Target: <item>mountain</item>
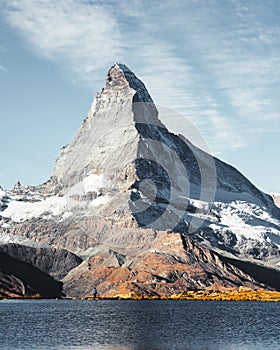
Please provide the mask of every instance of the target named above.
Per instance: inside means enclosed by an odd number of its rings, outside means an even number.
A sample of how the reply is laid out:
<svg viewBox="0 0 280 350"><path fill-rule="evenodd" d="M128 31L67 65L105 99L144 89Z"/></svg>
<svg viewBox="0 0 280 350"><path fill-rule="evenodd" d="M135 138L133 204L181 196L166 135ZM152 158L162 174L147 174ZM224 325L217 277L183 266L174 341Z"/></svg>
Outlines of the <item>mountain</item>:
<svg viewBox="0 0 280 350"><path fill-rule="evenodd" d="M171 133L162 123L157 109L145 86L125 65L115 64L108 72L105 88L96 96L86 117L72 142L62 149L56 160L53 176L41 186L23 186L19 183L11 190L2 192L0 200L1 216L1 243L13 242L35 248L38 244L67 250L82 258L83 262L70 270L62 279L66 294L73 296L87 295L95 284L101 294L106 295L129 291L161 295L179 292L188 289L213 289L233 288L244 285L254 288L266 287L280 290L280 286L264 277L280 273L280 209L275 206L272 197L260 191L236 169L198 148L182 136Z"/></svg>

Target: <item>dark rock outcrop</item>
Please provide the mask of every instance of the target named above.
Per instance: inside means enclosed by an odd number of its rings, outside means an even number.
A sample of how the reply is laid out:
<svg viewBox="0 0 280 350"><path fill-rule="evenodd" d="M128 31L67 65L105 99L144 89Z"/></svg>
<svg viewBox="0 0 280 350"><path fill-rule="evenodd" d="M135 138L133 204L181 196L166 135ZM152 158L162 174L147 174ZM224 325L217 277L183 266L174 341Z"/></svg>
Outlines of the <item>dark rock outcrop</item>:
<svg viewBox="0 0 280 350"><path fill-rule="evenodd" d="M13 258L5 253L0 252L0 296L5 297L29 297L37 294L44 298L59 298L63 296L62 289L62 283L55 280L52 277L36 268L30 264L24 262Z"/></svg>
<svg viewBox="0 0 280 350"><path fill-rule="evenodd" d="M53 277L56 280L60 280L67 275L69 271L79 265L82 261L82 259L70 252L64 249L49 248L41 247L37 248L16 244L8 244L4 245L0 245L0 253L4 253L13 258L30 265Z"/></svg>

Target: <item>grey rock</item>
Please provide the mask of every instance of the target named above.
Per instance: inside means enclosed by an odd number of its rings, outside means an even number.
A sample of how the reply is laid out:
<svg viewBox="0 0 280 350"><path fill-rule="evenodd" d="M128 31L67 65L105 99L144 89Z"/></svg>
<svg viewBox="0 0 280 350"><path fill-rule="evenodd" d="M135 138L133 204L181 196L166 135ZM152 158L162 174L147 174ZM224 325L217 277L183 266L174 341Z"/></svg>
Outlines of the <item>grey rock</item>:
<svg viewBox="0 0 280 350"><path fill-rule="evenodd" d="M33 266L32 265L14 258L3 252L0 252L0 297L28 297L40 294L39 295L44 298L59 298L63 296L62 288L63 284L60 282L53 279L52 277Z"/></svg>
<svg viewBox="0 0 280 350"><path fill-rule="evenodd" d="M0 245L0 252L4 253L15 259L29 264L43 272L51 276L56 280L60 280L67 275L68 272L79 265L82 261L82 259L70 252L64 249L48 248L42 247L38 248L32 247L16 244L7 244L3 245Z"/></svg>

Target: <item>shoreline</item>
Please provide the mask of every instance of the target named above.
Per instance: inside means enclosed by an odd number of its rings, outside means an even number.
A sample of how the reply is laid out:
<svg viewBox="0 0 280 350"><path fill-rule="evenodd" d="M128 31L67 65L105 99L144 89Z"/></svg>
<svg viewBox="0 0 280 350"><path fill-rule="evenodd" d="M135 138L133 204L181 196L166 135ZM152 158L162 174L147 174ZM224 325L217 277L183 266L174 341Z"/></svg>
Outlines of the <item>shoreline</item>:
<svg viewBox="0 0 280 350"><path fill-rule="evenodd" d="M183 300L192 301L249 301L276 302L280 302L280 292L263 290L242 290L238 291L234 290L222 291L218 291L203 290L199 291L191 291L180 294L176 294L169 296L155 296L139 295L131 293L127 294L117 294L109 298L103 297L97 298L100 300L108 299L113 300L178 300L185 301ZM94 297L86 297L82 299L90 300L94 300Z"/></svg>
<svg viewBox="0 0 280 350"><path fill-rule="evenodd" d="M246 288L241 287L238 291L236 290L217 291L213 290L209 290L191 291L179 294L176 294L168 296L152 296L144 295L133 293L121 294L117 294L110 296L98 296L96 299L92 296L87 296L80 298L72 297L53 298L49 298L49 300L57 299L60 300L137 300L160 300L203 301L249 301L272 302L280 302L280 292L275 291L261 290L250 290ZM12 296L8 297L0 296L0 300L12 300L10 299L31 300L29 299L39 300L46 299L37 294L33 296Z"/></svg>

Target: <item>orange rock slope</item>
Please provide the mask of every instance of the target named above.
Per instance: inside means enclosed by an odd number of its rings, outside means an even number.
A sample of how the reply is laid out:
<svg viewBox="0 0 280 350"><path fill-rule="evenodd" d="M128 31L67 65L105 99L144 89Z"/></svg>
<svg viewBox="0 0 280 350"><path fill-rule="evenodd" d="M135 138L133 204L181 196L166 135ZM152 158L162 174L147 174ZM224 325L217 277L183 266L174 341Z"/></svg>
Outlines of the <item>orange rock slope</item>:
<svg viewBox="0 0 280 350"><path fill-rule="evenodd" d="M169 297L173 295L181 295L189 291L206 290L217 290L221 291L237 289L242 286L255 290L264 288L260 277L256 273L254 278L246 273L242 269L235 266L233 260L225 258L188 237L173 233L160 232L148 248L136 252L118 251L104 247L86 260L79 266L71 271L64 279L64 291L68 296L79 297L89 297L92 293L92 288L97 287L99 297L113 297L119 295L137 295L151 297Z"/></svg>

